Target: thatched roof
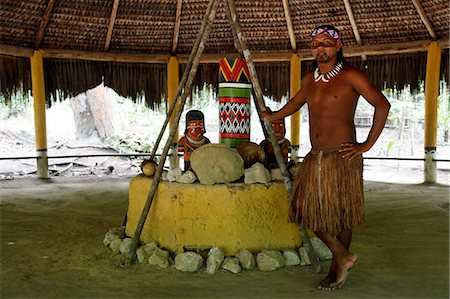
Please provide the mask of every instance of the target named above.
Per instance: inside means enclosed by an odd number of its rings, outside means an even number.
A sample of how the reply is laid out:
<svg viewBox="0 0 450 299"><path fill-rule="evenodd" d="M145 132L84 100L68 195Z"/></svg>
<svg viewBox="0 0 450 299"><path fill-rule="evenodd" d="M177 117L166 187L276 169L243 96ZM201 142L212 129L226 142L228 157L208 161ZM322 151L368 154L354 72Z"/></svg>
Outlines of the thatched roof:
<svg viewBox="0 0 450 299"><path fill-rule="evenodd" d="M209 0L74 0L70 1L54 0L2 0L0 7L0 51L1 57L0 92L7 94L22 82L24 88L29 88L28 59L34 49L44 49L45 68L53 71L46 74L48 92L52 93L60 88L70 95L96 83L101 77L112 87L124 95L134 97L144 91L149 103L160 100L157 95L165 92L164 68L169 55L178 55L183 62L190 52L198 32ZM380 86L387 80L388 86L408 84L417 85L417 79L423 79L426 60L426 44L435 39L444 48L442 73L448 75L449 4L447 0L269 0L262 1L235 0L242 28L249 48L257 61L263 88L277 97L286 93L289 80L289 56L295 52L304 60L305 68L311 58L309 52L309 34L316 25L330 23L341 30L346 56L356 56L354 64L364 65L371 78ZM215 62L220 55L236 54L231 32L224 8L224 0L219 0L219 6L212 30L206 45L204 62L211 61ZM155 76L141 78L146 74L154 72ZM211 80L203 76L199 81Z"/></svg>

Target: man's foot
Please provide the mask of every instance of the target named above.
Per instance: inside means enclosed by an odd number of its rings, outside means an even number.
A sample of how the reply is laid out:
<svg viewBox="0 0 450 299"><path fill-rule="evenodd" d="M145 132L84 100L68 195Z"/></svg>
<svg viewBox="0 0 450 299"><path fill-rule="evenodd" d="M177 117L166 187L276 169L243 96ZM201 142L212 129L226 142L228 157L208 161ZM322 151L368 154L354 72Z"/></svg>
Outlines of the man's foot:
<svg viewBox="0 0 450 299"><path fill-rule="evenodd" d="M329 270L328 275L315 287L320 290L321 290L329 287L330 283L334 282L336 279L336 262L334 258L333 257L332 263Z"/></svg>
<svg viewBox="0 0 450 299"><path fill-rule="evenodd" d="M337 269L336 276L335 280L331 282L327 285L323 285L321 289L324 290L334 290L341 289L343 286L347 278L348 273L358 260L358 256L353 254L341 265L337 264Z"/></svg>

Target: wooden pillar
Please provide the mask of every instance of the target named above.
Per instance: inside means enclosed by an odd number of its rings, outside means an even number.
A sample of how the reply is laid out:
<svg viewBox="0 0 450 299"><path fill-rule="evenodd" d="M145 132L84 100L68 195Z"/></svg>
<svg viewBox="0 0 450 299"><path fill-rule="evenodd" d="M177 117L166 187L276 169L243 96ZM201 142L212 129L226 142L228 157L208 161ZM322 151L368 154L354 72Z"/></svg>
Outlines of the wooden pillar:
<svg viewBox="0 0 450 299"><path fill-rule="evenodd" d="M169 110L176 102L178 107L178 101L174 100L179 83L179 62L175 56L170 56L167 66L167 94L169 106ZM169 159L170 168L174 168L179 167L179 162L177 148L174 144L171 151L171 155ZM171 130L174 125L175 115L176 115L175 111L178 109L175 109L169 121L169 130ZM173 138L173 142L175 145L178 141L179 137L178 130Z"/></svg>
<svg viewBox="0 0 450 299"><path fill-rule="evenodd" d="M436 183L436 161L433 161L436 155L437 133L437 127L438 121L437 116L438 106L439 80L441 56L441 49L436 41L429 43L428 49L425 84L425 135L424 142L425 152L424 175L424 182L429 183Z"/></svg>
<svg viewBox="0 0 450 299"><path fill-rule="evenodd" d="M297 158L299 150L300 142L300 110L290 116L291 127L290 132L290 141L292 146L291 155L291 160L298 162L298 158ZM301 61L298 55L294 54L291 56L290 67L290 98L292 99L295 95L300 89L301 83Z"/></svg>
<svg viewBox="0 0 450 299"><path fill-rule="evenodd" d="M49 179L48 168L47 149L46 126L46 107L45 88L44 79L43 56L43 51L37 49L30 58L31 62L32 95L33 93L34 107L35 137L36 142L37 162L37 174L38 178Z"/></svg>

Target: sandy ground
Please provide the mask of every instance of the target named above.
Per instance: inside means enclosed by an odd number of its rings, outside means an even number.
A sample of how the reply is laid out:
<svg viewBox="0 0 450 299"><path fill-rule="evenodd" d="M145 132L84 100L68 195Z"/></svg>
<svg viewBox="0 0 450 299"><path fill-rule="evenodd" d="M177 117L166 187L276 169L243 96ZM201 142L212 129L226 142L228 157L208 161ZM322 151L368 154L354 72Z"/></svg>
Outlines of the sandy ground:
<svg viewBox="0 0 450 299"><path fill-rule="evenodd" d="M351 272L344 288L336 292L318 291L314 287L325 274L316 275L304 267L291 267L272 272L245 271L238 275L224 271L211 276L203 270L195 274L181 273L174 269L154 270L148 266L136 265L126 268L120 267L120 257L102 244L103 236L109 228L119 226L126 211L129 177L100 178L91 176L78 178L68 177L40 180L33 178L22 178L0 181L1 232L0 236L1 270L0 276L1 298L449 298L449 185L396 184L366 181L366 224L354 232L354 241L351 249L360 256L358 263Z"/></svg>

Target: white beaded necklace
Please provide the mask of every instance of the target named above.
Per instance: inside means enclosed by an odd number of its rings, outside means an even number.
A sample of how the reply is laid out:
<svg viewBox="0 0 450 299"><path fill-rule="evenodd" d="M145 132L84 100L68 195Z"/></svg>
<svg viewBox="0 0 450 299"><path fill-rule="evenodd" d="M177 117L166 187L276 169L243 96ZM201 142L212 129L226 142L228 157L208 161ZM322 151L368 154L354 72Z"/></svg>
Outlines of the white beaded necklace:
<svg viewBox="0 0 450 299"><path fill-rule="evenodd" d="M317 82L321 80L323 82L328 83L331 78L335 76L342 70L343 66L343 62L341 61L334 66L332 70L331 70L325 74L320 74L318 66L315 70L314 73L314 81Z"/></svg>

